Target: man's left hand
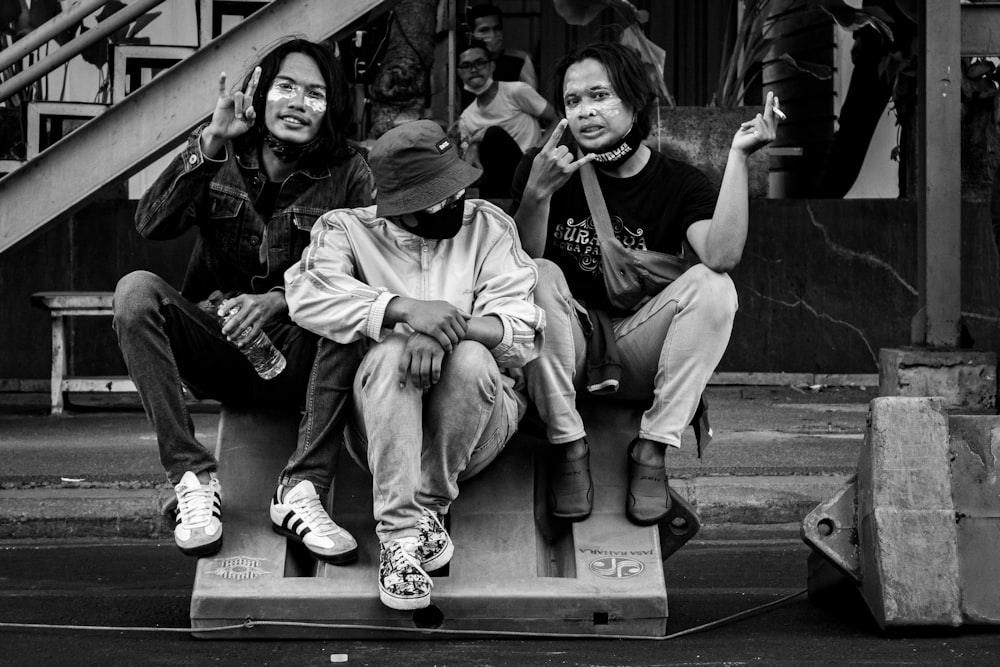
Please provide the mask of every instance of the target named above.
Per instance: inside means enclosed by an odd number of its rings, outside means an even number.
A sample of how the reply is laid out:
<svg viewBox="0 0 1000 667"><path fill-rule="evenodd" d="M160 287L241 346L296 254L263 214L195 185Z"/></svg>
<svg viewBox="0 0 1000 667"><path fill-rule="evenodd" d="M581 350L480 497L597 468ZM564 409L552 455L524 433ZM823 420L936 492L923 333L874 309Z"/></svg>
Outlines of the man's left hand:
<svg viewBox="0 0 1000 667"><path fill-rule="evenodd" d="M224 315L234 308L239 310L225 321L221 332L240 347L253 340L264 324L280 316L288 310L283 290L274 290L263 294L240 294L232 298L224 300L219 308L219 312ZM246 330L245 336L240 334Z"/></svg>
<svg viewBox="0 0 1000 667"><path fill-rule="evenodd" d="M433 337L416 332L410 335L398 367L398 376L400 387L405 387L408 380L415 386L421 389L428 389L440 379L442 365L445 355L445 350Z"/></svg>
<svg viewBox="0 0 1000 667"><path fill-rule="evenodd" d="M779 99L768 91L763 114L758 114L752 119L743 123L735 134L732 144L732 149L741 152L747 156L773 141L775 137L778 124L785 116L779 107Z"/></svg>

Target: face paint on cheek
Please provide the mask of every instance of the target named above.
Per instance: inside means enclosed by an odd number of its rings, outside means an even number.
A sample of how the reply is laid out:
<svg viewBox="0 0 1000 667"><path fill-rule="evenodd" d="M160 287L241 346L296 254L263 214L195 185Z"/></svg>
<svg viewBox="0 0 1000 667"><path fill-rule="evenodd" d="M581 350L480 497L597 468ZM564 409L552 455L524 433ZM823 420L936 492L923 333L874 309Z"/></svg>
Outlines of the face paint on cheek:
<svg viewBox="0 0 1000 667"><path fill-rule="evenodd" d="M268 92L267 99L268 101L277 102L284 101L295 97L297 91L293 90L286 91L273 87Z"/></svg>
<svg viewBox="0 0 1000 667"><path fill-rule="evenodd" d="M321 114L325 112L327 108L327 102L323 100L306 97L304 101L305 105L314 113Z"/></svg>
<svg viewBox="0 0 1000 667"><path fill-rule="evenodd" d="M623 111L621 98L612 98L607 100L595 101L591 107L606 117L614 117L620 115Z"/></svg>

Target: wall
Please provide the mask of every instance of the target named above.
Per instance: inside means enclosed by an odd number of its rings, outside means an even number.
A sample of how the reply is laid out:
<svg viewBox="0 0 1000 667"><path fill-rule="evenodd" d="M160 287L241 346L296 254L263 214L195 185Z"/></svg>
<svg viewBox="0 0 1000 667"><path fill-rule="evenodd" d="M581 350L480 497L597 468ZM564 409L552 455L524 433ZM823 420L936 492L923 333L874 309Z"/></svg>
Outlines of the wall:
<svg viewBox="0 0 1000 667"><path fill-rule="evenodd" d="M136 204L127 200L120 186L64 221L48 226L41 232L0 255L0 389L17 389L17 380L48 378L51 358L50 319L47 311L31 305L31 294L40 291L83 290L113 291L119 277L133 270L143 268L160 274L179 288L193 241L193 235L167 242L153 242L142 239L134 229L133 218ZM109 317L86 318L71 318L67 328L68 356L71 373L79 375L123 375L125 371Z"/></svg>
<svg viewBox="0 0 1000 667"><path fill-rule="evenodd" d="M910 320L916 309L916 203L908 200L756 200L751 201L751 230L743 262L733 274L741 300L732 342L718 370L731 372L876 373L878 348L909 344ZM30 294L45 290L113 290L118 277L134 269L146 267L180 286L192 238L169 242L143 241L132 228L133 202L110 199L93 204L63 224L56 225L0 257L0 388L13 386L9 379L47 379L49 371L49 320L46 312L30 305ZM965 203L963 211L963 316L978 350L997 350L1000 315L1000 269L990 230L988 204ZM124 370L108 318L77 318L71 326L70 355L73 371L79 374L119 374Z"/></svg>
<svg viewBox="0 0 1000 667"><path fill-rule="evenodd" d="M917 208L914 200L856 199L848 200L751 200L751 226L743 263L732 273L739 292L740 306L730 346L720 365L719 371L833 373L877 373L878 349L910 344L910 321L917 309ZM962 316L978 350L998 350L1000 314L1000 265L992 235L988 204L965 202L962 213Z"/></svg>

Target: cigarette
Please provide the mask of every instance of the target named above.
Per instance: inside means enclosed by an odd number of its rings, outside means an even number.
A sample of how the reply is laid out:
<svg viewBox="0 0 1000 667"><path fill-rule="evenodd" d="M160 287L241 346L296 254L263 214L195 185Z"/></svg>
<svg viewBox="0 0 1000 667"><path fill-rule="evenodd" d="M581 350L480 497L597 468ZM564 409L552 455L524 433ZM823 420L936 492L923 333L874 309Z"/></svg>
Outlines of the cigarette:
<svg viewBox="0 0 1000 667"><path fill-rule="evenodd" d="M787 117L785 113L784 113L779 109L775 107L773 110L774 113L779 119L783 120L787 120Z"/></svg>

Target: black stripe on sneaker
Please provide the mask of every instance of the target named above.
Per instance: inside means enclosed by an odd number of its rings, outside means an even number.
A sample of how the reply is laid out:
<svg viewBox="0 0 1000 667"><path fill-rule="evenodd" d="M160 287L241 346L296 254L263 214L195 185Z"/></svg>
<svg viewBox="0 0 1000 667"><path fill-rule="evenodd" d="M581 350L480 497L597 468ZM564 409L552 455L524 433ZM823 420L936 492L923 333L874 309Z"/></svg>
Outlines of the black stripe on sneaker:
<svg viewBox="0 0 1000 667"><path fill-rule="evenodd" d="M290 512L285 515L280 526L284 529L288 530L290 521L294 518L294 514Z"/></svg>

